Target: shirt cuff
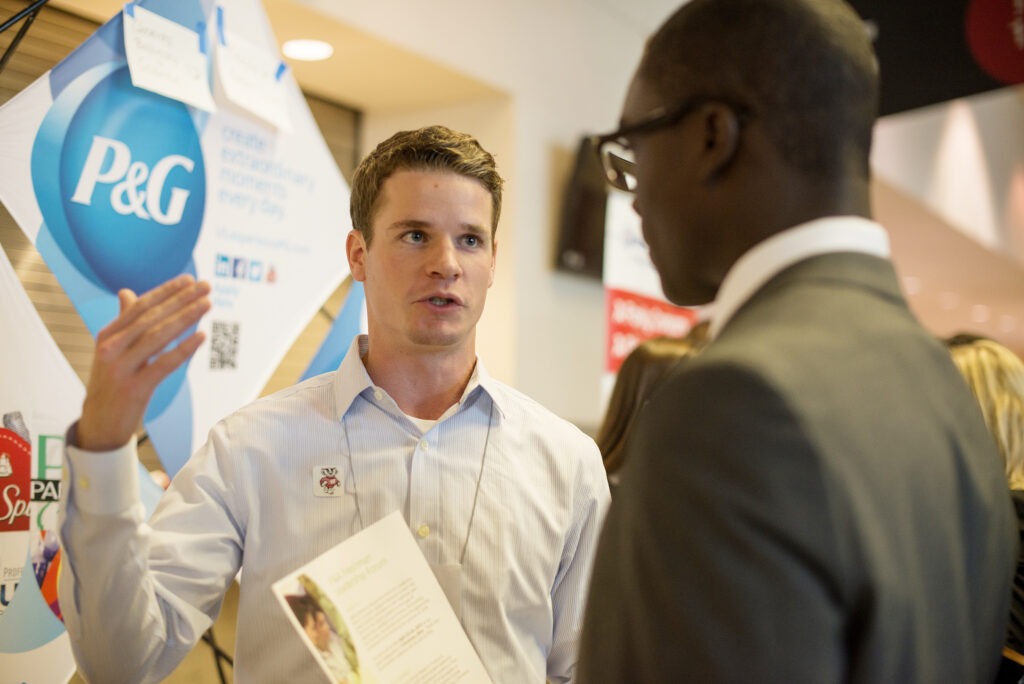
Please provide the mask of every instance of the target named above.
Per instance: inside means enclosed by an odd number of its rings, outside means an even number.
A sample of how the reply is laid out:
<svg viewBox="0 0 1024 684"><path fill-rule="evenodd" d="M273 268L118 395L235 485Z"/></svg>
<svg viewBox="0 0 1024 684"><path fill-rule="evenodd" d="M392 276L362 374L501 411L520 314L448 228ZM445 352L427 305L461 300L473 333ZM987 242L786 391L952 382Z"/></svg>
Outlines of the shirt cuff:
<svg viewBox="0 0 1024 684"><path fill-rule="evenodd" d="M127 444L117 449L97 452L86 451L67 443L66 449L64 485L72 489L75 506L84 512L96 515L115 515L126 511L140 501L137 460L137 442L134 434Z"/></svg>

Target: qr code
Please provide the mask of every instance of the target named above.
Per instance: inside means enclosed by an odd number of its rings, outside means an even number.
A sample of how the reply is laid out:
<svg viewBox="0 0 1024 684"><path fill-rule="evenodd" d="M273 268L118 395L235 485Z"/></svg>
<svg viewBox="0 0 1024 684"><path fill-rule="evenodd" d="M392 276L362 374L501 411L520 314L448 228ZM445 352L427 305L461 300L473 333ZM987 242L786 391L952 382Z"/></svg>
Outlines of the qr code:
<svg viewBox="0 0 1024 684"><path fill-rule="evenodd" d="M213 321L212 326L210 348L210 369L236 368L240 323Z"/></svg>

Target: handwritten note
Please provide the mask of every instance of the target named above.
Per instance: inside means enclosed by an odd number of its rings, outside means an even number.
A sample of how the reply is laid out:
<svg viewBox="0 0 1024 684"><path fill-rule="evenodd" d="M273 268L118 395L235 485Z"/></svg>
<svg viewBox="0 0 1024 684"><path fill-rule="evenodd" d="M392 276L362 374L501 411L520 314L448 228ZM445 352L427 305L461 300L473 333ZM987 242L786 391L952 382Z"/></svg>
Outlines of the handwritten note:
<svg viewBox="0 0 1024 684"><path fill-rule="evenodd" d="M283 77L287 68L277 55L265 47L261 47L230 31L225 25L225 14L222 7L217 7L217 44L215 54L216 74L224 95L230 102L276 128L288 132L292 132Z"/></svg>
<svg viewBox="0 0 1024 684"><path fill-rule="evenodd" d="M198 33L130 2L123 10L125 52L133 85L211 112L216 109L209 85L209 60L201 49L201 37Z"/></svg>

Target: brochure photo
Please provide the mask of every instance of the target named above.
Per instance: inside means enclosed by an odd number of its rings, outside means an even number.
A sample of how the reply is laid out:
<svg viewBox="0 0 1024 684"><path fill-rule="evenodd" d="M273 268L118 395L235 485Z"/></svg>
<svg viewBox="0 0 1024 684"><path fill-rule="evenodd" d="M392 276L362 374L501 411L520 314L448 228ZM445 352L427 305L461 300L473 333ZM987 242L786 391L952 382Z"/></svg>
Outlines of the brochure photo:
<svg viewBox="0 0 1024 684"><path fill-rule="evenodd" d="M434 574L421 553L401 513L396 511L273 584L274 594L329 680L339 684L492 684Z"/></svg>

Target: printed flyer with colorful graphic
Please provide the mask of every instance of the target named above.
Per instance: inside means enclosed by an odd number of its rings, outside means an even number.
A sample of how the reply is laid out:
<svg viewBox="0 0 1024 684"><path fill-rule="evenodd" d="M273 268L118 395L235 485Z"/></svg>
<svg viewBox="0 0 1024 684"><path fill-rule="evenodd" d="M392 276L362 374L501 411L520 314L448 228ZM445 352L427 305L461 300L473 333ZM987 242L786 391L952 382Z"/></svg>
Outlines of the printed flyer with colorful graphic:
<svg viewBox="0 0 1024 684"><path fill-rule="evenodd" d="M166 470L173 475L201 443L215 421L256 397L297 335L347 273L344 244L349 228L348 191L290 71L282 63L259 0L145 0L130 4L51 71L0 108L0 142L6 151L0 171L0 199L46 261L94 336L117 314L117 291L125 287L140 293L183 272L211 282L213 310L197 325L208 338L195 357L161 384L147 409L144 424Z"/></svg>
<svg viewBox="0 0 1024 684"><path fill-rule="evenodd" d="M57 598L56 580L61 562L56 527L62 468L64 433L80 411L85 389L44 326L5 255L0 250L0 309L3 313L4 342L0 362L0 486L0 658L4 681L67 681L75 669Z"/></svg>
<svg viewBox="0 0 1024 684"><path fill-rule="evenodd" d="M283 609L329 680L341 684L407 684L426 682L433 684L487 684L491 681L452 608L455 596L448 596L420 551L401 512L395 511L278 581L271 587ZM322 480L321 485L330 491L335 486Z"/></svg>

